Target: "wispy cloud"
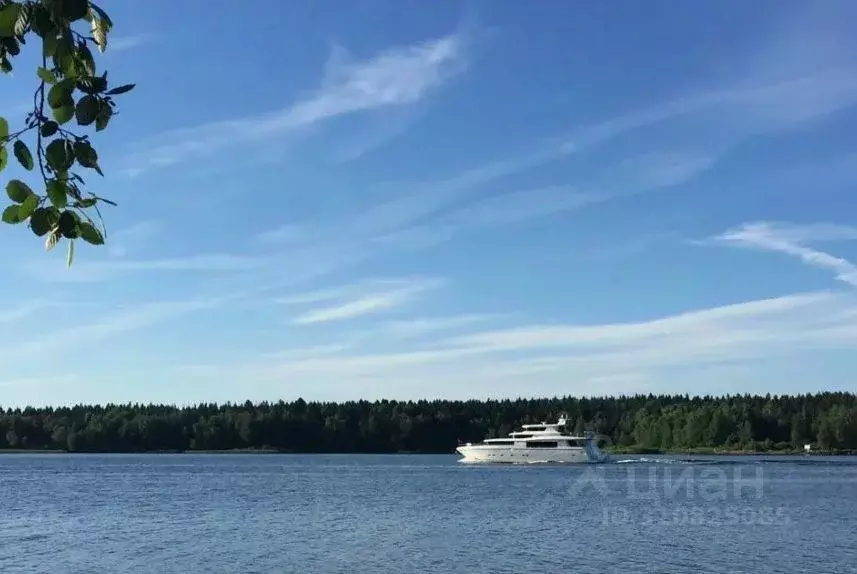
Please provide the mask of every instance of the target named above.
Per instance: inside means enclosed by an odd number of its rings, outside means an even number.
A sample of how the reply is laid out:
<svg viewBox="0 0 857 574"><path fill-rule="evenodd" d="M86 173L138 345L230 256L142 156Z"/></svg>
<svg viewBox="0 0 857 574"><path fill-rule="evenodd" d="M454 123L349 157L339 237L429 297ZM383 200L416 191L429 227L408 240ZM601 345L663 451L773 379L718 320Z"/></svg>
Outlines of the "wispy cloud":
<svg viewBox="0 0 857 574"><path fill-rule="evenodd" d="M297 385L306 378L317 390L327 384L342 386L368 377L379 383L378 393L383 396L425 396L426 387L449 396L494 396L515 393L539 392L576 393L601 381L622 377L631 381L652 381L668 370L746 364L813 350L851 348L857 339L857 297L850 293L817 292L786 296L687 312L641 322L586 325L522 325L512 328L477 332L440 339L434 345L361 354L354 350L349 354L339 352L321 357L291 357L285 362L274 357L251 363L221 367L221 372L235 372L261 380L281 380L286 376ZM533 387L533 376L538 376L538 384ZM623 391L634 391L633 385Z"/></svg>
<svg viewBox="0 0 857 574"><path fill-rule="evenodd" d="M560 148L563 153L576 153L600 145L635 130L705 112L718 112L719 122L728 121L733 138L742 138L765 131L786 129L802 123L808 122L857 103L857 80L845 68L801 72L799 76L760 84L757 77L751 77L752 84L738 87L704 90L676 98L667 102L621 115L580 130L568 137Z"/></svg>
<svg viewBox="0 0 857 574"><path fill-rule="evenodd" d="M348 284L289 294L276 297L272 300L274 303L286 305L298 305L359 297L368 293L406 287L412 283L415 279L389 278L374 278Z"/></svg>
<svg viewBox="0 0 857 574"><path fill-rule="evenodd" d="M282 245L299 241L306 237L306 231L300 226L296 224L284 224L276 228L262 232L257 235L255 239L259 242L265 244L269 244Z"/></svg>
<svg viewBox="0 0 857 574"><path fill-rule="evenodd" d="M675 186L689 181L708 170L738 141L765 129L778 129L817 117L831 108L819 101L828 93L839 108L857 100L857 83L845 72L833 72L795 80L703 91L603 121L575 131L571 136L543 144L522 153L470 169L442 180L420 184L402 184L400 193L349 215L345 221L319 222L322 229L334 229L337 236L347 235L352 243L359 240L398 246L426 247L445 241L463 229L483 227L490 222L499 225L505 220L511 223L583 207L626 195ZM483 206L472 200L476 193L499 180L593 148L634 130L693 115L706 118L722 117L722 106L728 106L727 121L720 119L714 123L727 135L698 145L695 151L677 151L669 148L630 155L595 178L482 198ZM800 118L788 118L786 113L774 114L781 119L775 122L769 117L772 109L796 107L802 110ZM456 205L461 213L447 211ZM809 94L817 99L806 103ZM276 230L272 230L271 237L277 238Z"/></svg>
<svg viewBox="0 0 857 574"><path fill-rule="evenodd" d="M393 113L384 114L381 118L376 118L357 129L357 135L348 134L338 139L330 153L333 162L342 163L356 160L376 150L406 132L424 116L426 106L417 105L403 108Z"/></svg>
<svg viewBox="0 0 857 574"><path fill-rule="evenodd" d="M179 272L194 273L205 272L209 273L257 270L267 266L270 262L260 257L219 254L203 254L195 256L142 260L119 259L110 261L85 261L80 256L73 267L69 269L52 258L47 258L29 262L24 267L26 272L43 281L61 283L82 283L103 281L122 274L137 272Z"/></svg>
<svg viewBox="0 0 857 574"><path fill-rule="evenodd" d="M54 353L61 349L66 352L126 333L137 331L195 312L213 309L229 301L235 300L235 295L222 297L203 297L186 300L136 303L118 308L102 317L87 323L73 325L63 329L49 332L38 339L13 345L8 355L16 360L49 352Z"/></svg>
<svg viewBox="0 0 857 574"><path fill-rule="evenodd" d="M367 60L348 62L337 61L328 65L321 87L309 96L296 102L282 110L260 116L225 120L165 133L139 144L137 152L130 158L127 171L131 176L147 169L175 164L192 158L205 156L225 147L238 145L306 127L344 115L387 108L395 108L416 103L437 89L452 77L466 69L463 38L456 35L449 35L413 45L391 48Z"/></svg>
<svg viewBox="0 0 857 574"><path fill-rule="evenodd" d="M623 165L619 177L613 170L606 170L579 185L558 185L479 194L484 185L535 159L524 158L470 170L441 181L419 185L389 197L346 215L278 227L256 236L256 241L277 246L290 254L301 253L312 247L324 246L328 254L338 254L338 265L350 265L392 250L411 250L431 247L467 233L495 229L502 230L516 224L523 224L554 215L565 214L614 199L678 184L691 179L708 169L714 159L691 153L648 153ZM333 298L341 294L325 290L320 293L301 294L280 298L282 304L295 297Z"/></svg>
<svg viewBox="0 0 857 574"><path fill-rule="evenodd" d="M129 252L138 249L143 245L151 241L162 228L161 222L154 220L145 220L120 229L113 233L111 233L107 239L107 253L113 257L121 258L127 256Z"/></svg>
<svg viewBox="0 0 857 574"><path fill-rule="evenodd" d="M419 185L402 185L404 191L333 224L338 234L398 246L426 247L445 241L469 225L484 225L489 218L501 224L505 217L511 222L522 221L547 214L576 209L618 197L683 184L712 168L725 153L742 140L767 131L786 129L817 119L829 113L857 103L857 83L850 70L824 70L790 79L704 90L647 108L614 117L576 131L559 142L550 142L524 153L470 169L446 179ZM695 152L664 150L629 156L594 179L505 194L485 199L485 206L460 206L480 190L499 180L572 155L590 151L630 132L684 117L707 122L714 128L714 136L699 143ZM458 204L461 214L441 212Z"/></svg>
<svg viewBox="0 0 857 574"><path fill-rule="evenodd" d="M7 323L12 323L33 314L43 310L59 306L60 302L43 299L24 301L11 308L0 310L0 324Z"/></svg>
<svg viewBox="0 0 857 574"><path fill-rule="evenodd" d="M724 327L733 326L736 322L748 327L748 321L780 317L831 301L832 295L824 292L788 296L754 301L688 312L644 322L585 326L550 326L538 325L467 335L447 342L456 347L464 347L476 352L495 352L580 346L593 348L617 345L623 346L643 343L647 346L655 344L655 340L661 338L674 338L682 333L701 333L707 330L709 338Z"/></svg>
<svg viewBox="0 0 857 574"><path fill-rule="evenodd" d="M340 301L335 304L311 310L295 318L294 324L310 324L351 319L390 310L410 302L425 291L441 286L444 282L434 279L414 279L402 281L399 286L365 294L356 298Z"/></svg>
<svg viewBox="0 0 857 574"><path fill-rule="evenodd" d="M451 213L448 217L441 218L441 222L451 225L479 227L512 224L579 208L599 201L601 197L591 193L582 193L569 186L551 186L551 187L523 190L489 197Z"/></svg>
<svg viewBox="0 0 857 574"><path fill-rule="evenodd" d="M698 149L690 153L665 150L631 155L591 181L579 181L543 189L545 201L539 202L539 193L532 193L531 207L509 217L522 222L531 208L533 217L552 212L578 208L623 196L676 186L687 182L710 169L735 145L754 135L796 127L857 103L857 82L849 70L824 70L790 79L703 91L615 117L578 130L559 143L553 142L521 155L468 170L454 177L423 186L412 186L408 193L368 208L351 219L347 230L353 233L373 234L383 242L394 244L407 243L418 247L434 245L449 238L461 229L467 213L456 223L449 214L429 222L434 214L459 203L490 183L572 155L588 152L630 132L670 121L689 119L710 124L713 135L696 144ZM514 199L490 199L484 208L498 213L501 207L491 207L490 203L525 201L527 191ZM470 207L475 223L482 208Z"/></svg>
<svg viewBox="0 0 857 574"><path fill-rule="evenodd" d="M259 356L267 359L290 360L298 360L338 354L348 349L349 345L342 343L337 343L333 344L317 345L309 347L290 348L268 353L264 353Z"/></svg>
<svg viewBox="0 0 857 574"><path fill-rule="evenodd" d="M62 384L63 385L72 384L78 382L81 377L75 374L67 374L63 375L40 377L30 377L18 378L0 379L0 387L6 387L11 388L18 387L51 386Z"/></svg>
<svg viewBox="0 0 857 574"><path fill-rule="evenodd" d="M436 188L422 190L405 197L371 207L356 218L352 232L362 233L374 243L386 244L398 248L421 248L436 245L463 233L531 222L550 216L569 213L609 201L684 183L700 175L716 161L716 157L676 153L646 154L629 158L617 168L613 168L574 185L559 185L513 191L468 199L483 182L477 178L472 187L446 188L439 195Z"/></svg>
<svg viewBox="0 0 857 574"><path fill-rule="evenodd" d="M447 36L415 45L390 49L369 60L330 66L322 86L313 96L292 106L279 116L286 127L299 127L344 114L390 106L397 106L417 102L448 79L452 75L463 70L462 52L462 39L456 36Z"/></svg>
<svg viewBox="0 0 857 574"><path fill-rule="evenodd" d="M807 246L807 243L836 240L857 239L857 229L832 225L795 226L775 223L762 222L743 225L736 229L728 231L714 238L713 241L749 248L783 253L800 259L806 264L835 272L838 280L857 287L857 267L847 260Z"/></svg>
<svg viewBox="0 0 857 574"><path fill-rule="evenodd" d="M478 323L487 321L497 318L497 315L487 315L467 314L454 316L414 318L406 320L391 321L380 326L379 330L398 338L405 339L415 338L444 331L449 331L471 326Z"/></svg>
<svg viewBox="0 0 857 574"><path fill-rule="evenodd" d="M146 34L137 34L139 35L110 37L108 40L108 53L112 53L124 51L142 46L152 42L154 38L150 35Z"/></svg>

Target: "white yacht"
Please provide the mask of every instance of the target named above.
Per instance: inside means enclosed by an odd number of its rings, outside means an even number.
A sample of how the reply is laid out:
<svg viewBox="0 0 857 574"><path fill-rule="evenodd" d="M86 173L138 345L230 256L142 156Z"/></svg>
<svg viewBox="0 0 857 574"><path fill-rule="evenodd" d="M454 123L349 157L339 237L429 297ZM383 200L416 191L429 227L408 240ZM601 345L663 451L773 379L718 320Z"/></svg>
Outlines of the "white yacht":
<svg viewBox="0 0 857 574"><path fill-rule="evenodd" d="M499 438L487 439L478 444L468 443L460 446L455 450L464 457L458 462L467 463L585 463L602 462L607 458L596 445L596 436L592 433L587 433L583 436L576 436L566 432L567 418L562 415L555 424L542 423L522 425L522 430L510 433L507 438Z"/></svg>

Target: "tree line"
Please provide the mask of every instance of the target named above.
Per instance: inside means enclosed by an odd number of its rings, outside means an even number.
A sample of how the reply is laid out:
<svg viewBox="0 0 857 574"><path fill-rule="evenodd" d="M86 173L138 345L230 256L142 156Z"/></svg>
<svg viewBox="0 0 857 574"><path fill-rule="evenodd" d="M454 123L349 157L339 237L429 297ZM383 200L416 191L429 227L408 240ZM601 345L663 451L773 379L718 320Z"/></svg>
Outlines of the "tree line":
<svg viewBox="0 0 857 574"><path fill-rule="evenodd" d="M132 452L260 449L287 452L391 453L395 452L451 453L459 442L475 442L487 437L503 436L523 424L554 420L562 413L568 414L571 430L581 433L588 429L604 435L617 448L667 450L697 449L702 448L764 451L802 449L806 442L821 450L857 450L857 395L848 393L821 393L812 395L696 397L684 395L643 395L596 398L563 398L453 401L447 400L400 401L308 402L301 399L291 402L204 404L183 407L147 404L78 405L73 407L0 409L0 449L59 450L74 452Z"/></svg>

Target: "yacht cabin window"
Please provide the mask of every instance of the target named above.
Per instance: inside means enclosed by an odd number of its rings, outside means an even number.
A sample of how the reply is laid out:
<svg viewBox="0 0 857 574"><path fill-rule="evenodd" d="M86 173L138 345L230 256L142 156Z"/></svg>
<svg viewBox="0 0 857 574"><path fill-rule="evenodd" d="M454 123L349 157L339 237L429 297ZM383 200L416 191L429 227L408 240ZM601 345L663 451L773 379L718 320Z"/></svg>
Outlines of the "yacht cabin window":
<svg viewBox="0 0 857 574"><path fill-rule="evenodd" d="M554 448L558 446L558 443L555 441L526 441L526 448Z"/></svg>

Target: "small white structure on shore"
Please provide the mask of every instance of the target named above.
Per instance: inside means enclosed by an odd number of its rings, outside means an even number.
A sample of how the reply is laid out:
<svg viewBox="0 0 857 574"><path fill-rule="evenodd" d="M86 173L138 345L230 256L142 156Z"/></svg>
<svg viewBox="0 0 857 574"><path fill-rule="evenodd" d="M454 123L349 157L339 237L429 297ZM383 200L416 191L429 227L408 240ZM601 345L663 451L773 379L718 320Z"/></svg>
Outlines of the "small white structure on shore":
<svg viewBox="0 0 857 574"><path fill-rule="evenodd" d="M810 443L806 443L805 445L804 443L804 451L808 453L809 452L811 452L811 445Z"/></svg>

